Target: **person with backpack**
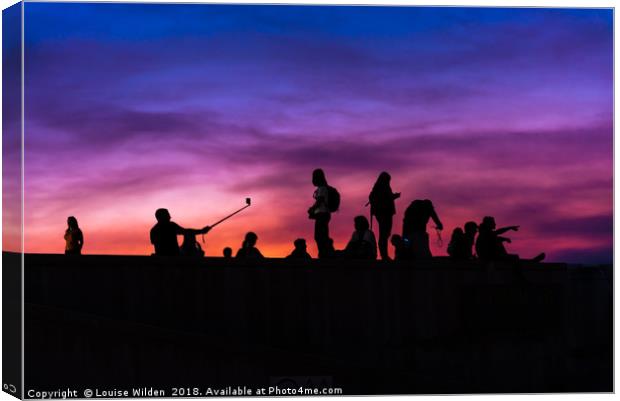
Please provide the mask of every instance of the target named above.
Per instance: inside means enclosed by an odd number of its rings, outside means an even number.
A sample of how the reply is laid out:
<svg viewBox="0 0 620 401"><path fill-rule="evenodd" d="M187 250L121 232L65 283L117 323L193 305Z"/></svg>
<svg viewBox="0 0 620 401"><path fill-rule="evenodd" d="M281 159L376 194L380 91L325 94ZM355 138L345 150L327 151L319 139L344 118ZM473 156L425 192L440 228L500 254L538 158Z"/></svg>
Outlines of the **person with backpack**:
<svg viewBox="0 0 620 401"><path fill-rule="evenodd" d="M374 234L370 229L368 219L364 216L359 215L354 218L354 227L355 229L350 240L345 249L345 256L349 259L354 259L375 260L377 256L377 243Z"/></svg>
<svg viewBox="0 0 620 401"><path fill-rule="evenodd" d="M336 189L328 185L325 175L322 169L314 169L312 176L312 183L316 188L313 196L315 200L314 204L308 209L308 216L315 221L314 230L314 238L316 242L318 250L318 259L329 258L332 253L329 248L329 222L331 218L331 213L338 210L340 202L340 195Z"/></svg>
<svg viewBox="0 0 620 401"><path fill-rule="evenodd" d="M390 260L388 253L388 241L392 231L393 217L396 212L395 207L395 200L400 197L400 193L393 193L390 184L391 176L386 172L382 172L374 185L369 196L369 202L371 209L371 219L373 215L377 220L379 227L379 236L378 245L380 254L382 260Z"/></svg>
<svg viewBox="0 0 620 401"><path fill-rule="evenodd" d="M417 200L413 201L406 210L403 222L403 240L406 248L406 254L414 260L420 260L432 258L430 247L429 237L426 228L428 222L431 218L435 222L437 230L442 230L443 226L437 214L431 201L427 199L423 200Z"/></svg>

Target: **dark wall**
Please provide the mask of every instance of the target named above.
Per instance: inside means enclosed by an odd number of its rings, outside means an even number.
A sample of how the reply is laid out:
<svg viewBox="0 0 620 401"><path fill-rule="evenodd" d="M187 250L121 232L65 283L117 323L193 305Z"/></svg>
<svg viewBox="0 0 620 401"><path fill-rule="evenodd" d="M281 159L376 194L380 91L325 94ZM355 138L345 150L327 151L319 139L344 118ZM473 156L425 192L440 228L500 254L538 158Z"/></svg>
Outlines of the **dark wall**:
<svg viewBox="0 0 620 401"><path fill-rule="evenodd" d="M137 257L130 257L26 255L26 386L150 386L229 385L268 386L285 377L342 387L345 394L612 391L611 269L571 270L562 265L484 267L474 264L456 266L445 260L414 266L344 262L293 264L284 260L270 260L258 266L215 259L185 261Z"/></svg>

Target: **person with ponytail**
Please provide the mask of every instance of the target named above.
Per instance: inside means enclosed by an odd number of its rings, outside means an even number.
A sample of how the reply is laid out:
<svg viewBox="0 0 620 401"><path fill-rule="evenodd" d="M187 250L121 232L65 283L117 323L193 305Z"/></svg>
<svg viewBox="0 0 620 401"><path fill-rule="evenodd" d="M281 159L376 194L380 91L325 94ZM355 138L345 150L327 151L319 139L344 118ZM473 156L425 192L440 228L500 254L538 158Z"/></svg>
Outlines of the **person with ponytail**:
<svg viewBox="0 0 620 401"><path fill-rule="evenodd" d="M390 184L391 177L388 172L383 171L379 176L373 187L369 196L369 201L371 209L371 219L373 215L377 220L379 227L379 232L378 247L382 260L390 260L388 253L388 241L392 231L393 217L396 212L395 205L395 200L400 197L400 193L393 193Z"/></svg>
<svg viewBox="0 0 620 401"><path fill-rule="evenodd" d="M260 251L255 247L258 237L254 232L248 232L245 236L241 249L237 252L236 257L238 259L263 259L264 257Z"/></svg>
<svg viewBox="0 0 620 401"><path fill-rule="evenodd" d="M69 216L67 220L68 229L65 232L64 238L66 243L65 250L65 255L81 255L81 250L84 244L84 240L82 231L79 227L77 219L73 216Z"/></svg>

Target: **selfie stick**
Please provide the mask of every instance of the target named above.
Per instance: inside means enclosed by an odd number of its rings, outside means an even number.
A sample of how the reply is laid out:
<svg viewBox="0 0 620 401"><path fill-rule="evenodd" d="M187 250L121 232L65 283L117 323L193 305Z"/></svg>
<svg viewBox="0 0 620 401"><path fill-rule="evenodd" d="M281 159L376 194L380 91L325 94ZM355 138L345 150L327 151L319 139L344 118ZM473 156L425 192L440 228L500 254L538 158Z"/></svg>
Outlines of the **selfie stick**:
<svg viewBox="0 0 620 401"><path fill-rule="evenodd" d="M246 206L245 206L238 210L223 218L210 226L210 230L211 229L226 220L235 215L239 213L245 209L251 206L251 200L250 198L246 198ZM204 244L204 234L202 234L202 241Z"/></svg>
<svg viewBox="0 0 620 401"><path fill-rule="evenodd" d="M212 228L223 222L233 216L239 213L245 209L251 206L251 200L250 198L246 198L246 206L245 206L238 210L223 218L210 226Z"/></svg>

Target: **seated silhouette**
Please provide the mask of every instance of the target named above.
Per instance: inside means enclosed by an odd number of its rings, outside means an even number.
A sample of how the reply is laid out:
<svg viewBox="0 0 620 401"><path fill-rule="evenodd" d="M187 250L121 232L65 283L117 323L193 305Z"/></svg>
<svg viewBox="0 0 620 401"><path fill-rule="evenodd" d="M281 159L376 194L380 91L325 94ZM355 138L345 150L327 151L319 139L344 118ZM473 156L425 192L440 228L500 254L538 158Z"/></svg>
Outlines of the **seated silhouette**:
<svg viewBox="0 0 620 401"><path fill-rule="evenodd" d="M343 257L344 255L344 251L342 250L336 250L334 245L334 241L333 238L328 237L325 248L324 254L324 258L329 259L338 259Z"/></svg>
<svg viewBox="0 0 620 401"><path fill-rule="evenodd" d="M67 217L67 223L68 227L65 232L64 237L66 243L65 248L65 255L81 255L81 251L83 247L84 243L83 233L79 227L77 219L73 216Z"/></svg>
<svg viewBox="0 0 620 401"><path fill-rule="evenodd" d="M464 227L465 243L465 253L467 259L475 259L473 249L477 232L478 234L478 225L474 221L470 221L465 223Z"/></svg>
<svg viewBox="0 0 620 401"><path fill-rule="evenodd" d="M455 228L453 232L452 237L447 249L448 254L454 259L459 260L470 260L474 258L472 250L474 243L476 234L478 230L478 225L474 222L470 221L465 224L464 230L459 227Z"/></svg>
<svg viewBox="0 0 620 401"><path fill-rule="evenodd" d="M207 233L210 229L210 227L206 226L201 229L187 229L180 226L176 223L171 221L171 217L167 209L161 208L155 212L155 215L157 222L152 228L150 232L150 240L154 247L156 256L179 256L181 253L177 240L177 235L195 235Z"/></svg>
<svg viewBox="0 0 620 401"><path fill-rule="evenodd" d="M232 258L232 249L229 247L225 247L223 250L223 254L224 258L228 259Z"/></svg>
<svg viewBox="0 0 620 401"><path fill-rule="evenodd" d="M204 257L204 252L201 246L196 240L196 236L197 235L185 232L184 236L184 240L181 246L181 253L183 256L194 257Z"/></svg>
<svg viewBox="0 0 620 401"><path fill-rule="evenodd" d="M511 243L511 239L499 235L511 231L518 231L520 226L507 226L496 230L496 223L494 218L490 216L485 216L479 226L479 234L475 246L478 258L482 261L516 261L520 260L519 256L515 254L510 254L505 250L504 242ZM545 254L541 253L530 261L539 262L545 258Z"/></svg>
<svg viewBox="0 0 620 401"><path fill-rule="evenodd" d="M291 254L286 257L289 259L304 259L308 260L313 258L311 256L307 251L307 245L305 239L299 238L294 241L294 249Z"/></svg>
<svg viewBox="0 0 620 401"><path fill-rule="evenodd" d="M258 237L254 232L248 232L245 237L244 241L243 241L241 249L239 249L236 255L236 259L263 259L264 257L259 250L255 247Z"/></svg>
<svg viewBox="0 0 620 401"><path fill-rule="evenodd" d="M404 248L406 257L418 260L431 258L432 256L430 249L429 237L426 228L429 219L433 219L436 225L436 229L442 230L443 226L435 210L432 202L428 199L422 200L413 200L406 210L403 221L402 238L403 236Z"/></svg>
<svg viewBox="0 0 620 401"><path fill-rule="evenodd" d="M375 260L377 256L377 242L374 233L369 228L369 224L368 219L364 216L358 216L354 218L354 227L355 229L350 240L345 249L345 257L351 259L358 259Z"/></svg>
<svg viewBox="0 0 620 401"><path fill-rule="evenodd" d="M394 248L394 260L397 261L401 261L405 259L403 253L403 246L404 246L402 237L398 234L394 234L393 236L392 234L390 241Z"/></svg>
<svg viewBox="0 0 620 401"><path fill-rule="evenodd" d="M455 259L461 260L465 259L464 253L465 243L465 235L463 229L458 227L453 230L451 237L450 243L449 243L447 248L447 252L449 256Z"/></svg>

